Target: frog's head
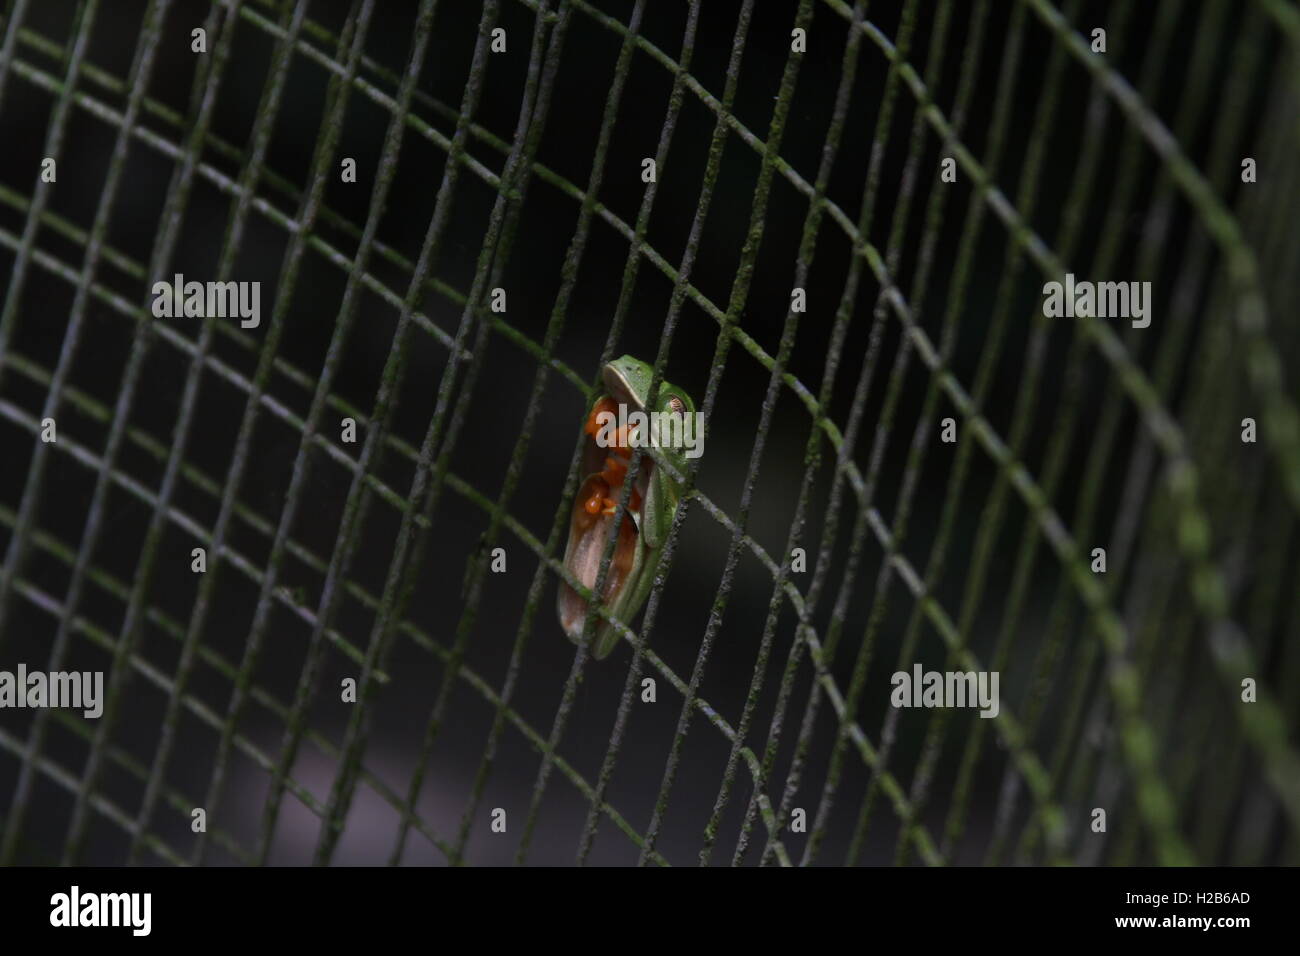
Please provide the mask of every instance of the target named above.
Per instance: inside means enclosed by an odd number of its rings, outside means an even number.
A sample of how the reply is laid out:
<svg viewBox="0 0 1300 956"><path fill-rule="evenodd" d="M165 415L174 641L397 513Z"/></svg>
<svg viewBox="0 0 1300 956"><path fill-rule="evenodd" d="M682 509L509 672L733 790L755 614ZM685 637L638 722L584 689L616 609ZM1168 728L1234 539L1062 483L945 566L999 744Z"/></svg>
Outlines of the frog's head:
<svg viewBox="0 0 1300 956"><path fill-rule="evenodd" d="M617 402L626 404L632 409L646 411L653 370L651 366L629 355L625 355L607 363L602 370L602 380L609 395ZM676 412L685 415L693 415L695 411L694 403L684 391L666 381L661 381L656 404L658 411Z"/></svg>

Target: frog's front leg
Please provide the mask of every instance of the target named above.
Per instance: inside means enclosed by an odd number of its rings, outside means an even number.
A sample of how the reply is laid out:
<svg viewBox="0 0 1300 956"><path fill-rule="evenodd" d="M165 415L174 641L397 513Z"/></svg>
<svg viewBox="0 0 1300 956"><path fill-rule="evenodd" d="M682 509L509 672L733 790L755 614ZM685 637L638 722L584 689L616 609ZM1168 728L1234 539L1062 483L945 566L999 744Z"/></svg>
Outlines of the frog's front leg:
<svg viewBox="0 0 1300 956"><path fill-rule="evenodd" d="M666 539L677 508L680 502L679 484L650 453L648 449L643 452L641 469L651 472L645 495L643 518L641 525L643 538L650 549L658 551ZM660 453L680 472L684 473L684 464L679 457L661 449Z"/></svg>

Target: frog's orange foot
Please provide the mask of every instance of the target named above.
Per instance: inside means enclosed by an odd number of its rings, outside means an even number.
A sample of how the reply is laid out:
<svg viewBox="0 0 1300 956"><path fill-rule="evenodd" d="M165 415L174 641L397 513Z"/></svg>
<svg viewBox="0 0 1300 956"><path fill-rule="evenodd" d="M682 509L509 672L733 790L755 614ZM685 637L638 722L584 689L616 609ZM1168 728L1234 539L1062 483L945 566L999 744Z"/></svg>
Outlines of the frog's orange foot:
<svg viewBox="0 0 1300 956"><path fill-rule="evenodd" d="M594 516L602 510L602 506L608 502L609 487L603 481L593 481L590 496L583 503L583 507L586 513Z"/></svg>

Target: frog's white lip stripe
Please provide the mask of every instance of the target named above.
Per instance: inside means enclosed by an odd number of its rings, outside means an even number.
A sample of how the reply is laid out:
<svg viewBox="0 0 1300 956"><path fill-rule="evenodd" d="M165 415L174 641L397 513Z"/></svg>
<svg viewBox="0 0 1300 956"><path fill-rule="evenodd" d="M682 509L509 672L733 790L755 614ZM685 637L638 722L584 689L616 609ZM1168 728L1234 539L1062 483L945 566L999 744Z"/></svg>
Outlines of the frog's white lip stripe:
<svg viewBox="0 0 1300 956"><path fill-rule="evenodd" d="M626 405L632 410L644 411L644 407L633 394L631 386L621 372L612 362L605 365L602 371L602 379L608 391L615 400Z"/></svg>

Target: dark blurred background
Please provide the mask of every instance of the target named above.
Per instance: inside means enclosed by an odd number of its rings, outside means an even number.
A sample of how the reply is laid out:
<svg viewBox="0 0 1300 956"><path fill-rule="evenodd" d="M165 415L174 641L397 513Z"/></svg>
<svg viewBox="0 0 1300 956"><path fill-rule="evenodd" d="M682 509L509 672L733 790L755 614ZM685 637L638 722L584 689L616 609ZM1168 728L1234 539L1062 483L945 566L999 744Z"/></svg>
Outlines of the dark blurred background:
<svg viewBox="0 0 1300 956"><path fill-rule="evenodd" d="M1138 88L1260 262L1273 352L1292 374L1296 356L1295 38L1264 3L871 1L827 198L856 223L878 135L878 190L865 238L883 257L908 190L915 190L897 234L897 290L910 303L926 237L935 243L914 321L935 346L952 329L949 372L1004 443L1017 427L1017 401L1034 389L1016 457L1041 480L1068 409L1076 415L1047 501L1084 554L1101 543L1112 555L1103 603L1124 625L1124 644L1106 649L1066 566L947 392L922 421L933 373L914 350L889 408L903 325L894 309L876 310L881 282L862 267L826 418L843 430L860 376L871 370L853 455L883 527L892 527L919 424L925 457L912 493L900 558L923 577L938 538L947 546L930 595L978 658L1009 630L1000 688L1013 730L958 710L923 757L935 711L897 713L889 778L953 861L1168 862L1164 812L1142 813L1133 756L1111 702L1115 661L1131 662L1139 679L1138 716L1151 726L1154 775L1174 797L1171 826L1198 862L1294 862L1297 576L1285 443L1241 445L1239 419L1263 414L1222 245L1105 78ZM430 832L453 843L492 725L539 555L509 527L484 540L517 440L526 440L521 477L503 507L544 545L561 504L575 439L616 311L630 243L599 213L592 220L568 302L555 313L632 1L593 0L570 9L550 106L512 245L502 256L508 309L472 359L475 378L405 620L427 639L398 630L371 708L359 782L333 863L383 863L389 858L401 814L372 780L404 799L466 606L466 574L489 546L507 549L508 572L486 576L415 808ZM65 607L76 552L148 287L174 274L215 279L238 177L289 5L244 2L170 269L146 276L175 159L193 124L191 30L211 16L199 0L171 3L132 138L50 447L34 538L10 586L0 668L47 665L61 615L96 627L72 629L62 669L111 670L192 358L164 335L152 338L114 467L90 580L74 608ZM126 860L199 582L189 559L215 521L326 104L328 74L319 61L294 55L256 194L283 216L250 213L230 278L261 281L262 326L219 320L121 702L108 727L56 714L30 758L31 710L0 713L0 822L12 815L24 761L36 760L13 860L62 860L95 733L106 748L77 857L88 864ZM9 548L37 445L36 426L68 331L87 230L96 219L147 4L99 3L35 250L0 350L0 547ZM228 544L148 833L188 860L196 841L185 808L202 804L302 432L266 406L257 418ZM256 851L272 774L250 752L277 760L353 474L317 445L290 538L320 560L287 553L204 862L237 863ZM1210 522L1209 560L1229 584L1227 616L1249 649L1278 734L1256 738L1239 718L1222 628L1197 604L1196 566L1179 540L1181 508L1166 486L1169 454L1147 436L1156 419L1069 320L1042 323L1041 287L1049 276L1017 247L997 201L1019 209L1024 224L1081 279L1152 280L1154 322L1146 331L1104 319L1143 381L1154 382L1152 406L1180 427ZM353 90L314 232L339 254L308 248L284 322L268 395L300 420L311 404L365 220L391 110ZM809 201L786 172L815 181L831 124L853 6L814 2L739 328L770 357L780 349ZM456 335L524 97L536 4L502 0L507 52L488 56L450 216L418 310L447 335ZM732 116L690 283L725 312L745 243L799 3L754 3ZM5 4L0 89L0 285L7 291L83 3ZM674 283L659 263L679 268L697 207L717 113L688 85L614 354L654 361ZM890 677L919 603L894 563L876 605L885 554L870 530L847 588L842 641L828 674L845 694L871 630L858 721L874 754L888 717ZM267 856L274 863L310 863L352 707L339 701L340 680L360 673L335 642L324 645L304 741L289 776L319 804L286 795ZM688 680L718 594L730 530L690 503L649 644L680 679ZM640 47L631 55L596 199L620 223L635 224L646 186L640 159L656 154L674 76ZM731 345L712 409L697 486L720 510L735 517L771 371L742 345ZM772 573L744 545L698 694L734 728L741 719L772 593ZM377 239L407 265L373 253L367 271L399 298L404 296L443 179L448 151L417 129L407 128ZM816 863L896 860L899 806L856 745L847 746ZM812 416L783 386L766 437L745 531L780 563L803 479ZM682 707L682 697L657 670L658 702L635 701L605 799L639 834L651 821ZM502 734L470 829L466 861L507 864L516 855L542 757L513 721ZM730 742L697 711L683 744L656 848L671 863L694 864L723 778ZM439 0L410 112L444 138L454 133L483 11L469 0ZM855 248L833 216L822 217L788 372L816 397ZM386 447L371 471L407 499L418 447L433 413L450 350L422 327L413 328L391 432L407 451ZM545 740L575 658L554 617L554 574L547 573L510 707ZM602 766L632 651L585 665L558 753L587 783ZM791 581L806 594L820 546L832 541L813 625L824 636L849 560L858 502L848 487L835 523L827 520L835 452L824 441L801 540L810 570ZM396 329L398 309L365 288L331 392L369 417ZM360 72L369 89L394 98L412 46L416 3L377 3ZM563 771L550 774L528 863L573 863L590 803ZM691 296L680 309L664 374L702 401L718 345L719 322ZM741 3L701 3L690 75L715 103L722 99ZM366 515L349 578L371 595L381 595L401 520L393 503L376 498ZM762 755L794 636L796 614L783 601L747 744ZM824 699L791 805L806 808L810 826L830 771L836 711ZM1023 732L1064 828L1050 856L1035 831L1035 804L1002 734ZM814 681L805 652L783 708L785 721L768 786L775 808ZM952 121L966 70L969 88L957 139L1001 191L995 200L963 163L953 184L939 182L940 159L954 154L930 120ZM689 4L656 0L643 5L640 36L677 60ZM348 2L309 2L302 41L333 60ZM719 826L713 863L730 862L753 785L743 763ZM1057 11L1086 44L1094 26L1110 28L1096 79L1046 24ZM345 596L331 626L355 648L366 650L374 606ZM627 865L638 846L603 817L590 863ZM910 660L960 670L923 614ZM521 435L541 344L558 330L537 418ZM442 865L448 857L421 831L409 836L403 861ZM896 43L931 98L919 115L915 87L888 64ZM320 433L350 456L334 406ZM194 342L202 321L158 320ZM1101 142L1091 180L1078 182L1090 143ZM1259 159L1259 183L1244 185L1240 157ZM797 863L807 834L784 832L781 839ZM1108 808L1110 831L1089 831L1092 807ZM952 416L958 445L941 444L937 420ZM1020 557L1022 610L1006 615ZM338 160L357 159L357 183L339 181ZM998 530L980 537L989 504L999 500ZM506 808L505 834L490 832L490 809ZM460 399L470 361L460 364L451 402ZM935 25L949 15L944 44L932 52Z"/></svg>

